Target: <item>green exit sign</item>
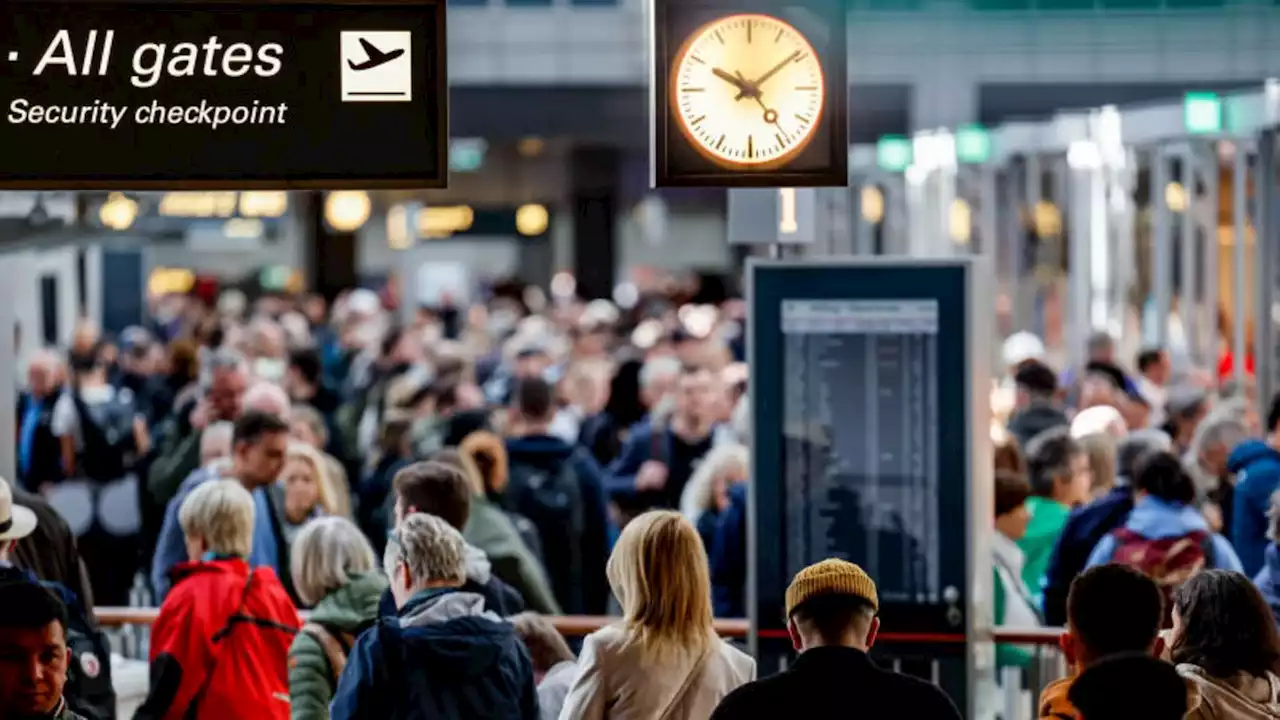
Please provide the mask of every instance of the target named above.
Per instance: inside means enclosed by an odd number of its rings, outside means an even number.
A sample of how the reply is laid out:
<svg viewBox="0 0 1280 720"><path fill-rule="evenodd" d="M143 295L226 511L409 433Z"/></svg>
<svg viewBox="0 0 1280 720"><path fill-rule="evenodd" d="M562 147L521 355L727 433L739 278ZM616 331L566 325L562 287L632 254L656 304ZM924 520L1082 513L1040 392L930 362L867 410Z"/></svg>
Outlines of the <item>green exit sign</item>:
<svg viewBox="0 0 1280 720"><path fill-rule="evenodd" d="M1192 92L1186 94L1184 98L1184 126L1188 133L1195 134L1208 134L1221 132L1223 123L1223 116L1221 99L1216 93L1208 92Z"/></svg>
<svg viewBox="0 0 1280 720"><path fill-rule="evenodd" d="M992 143L990 135L984 126L978 125L967 125L957 128L954 138L956 158L958 162L969 164L982 164L990 160L992 153Z"/></svg>
<svg viewBox="0 0 1280 720"><path fill-rule="evenodd" d="M901 172L911 165L912 159L912 141L904 136L892 135L881 137L877 143L876 150L877 165L882 169L889 172Z"/></svg>

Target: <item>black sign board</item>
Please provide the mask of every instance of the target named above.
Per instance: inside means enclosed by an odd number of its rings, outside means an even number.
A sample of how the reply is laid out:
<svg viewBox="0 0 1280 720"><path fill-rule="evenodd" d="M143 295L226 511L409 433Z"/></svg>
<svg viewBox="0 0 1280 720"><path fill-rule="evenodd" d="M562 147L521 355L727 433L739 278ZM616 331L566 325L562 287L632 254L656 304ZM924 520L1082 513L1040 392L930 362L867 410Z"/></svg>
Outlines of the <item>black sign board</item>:
<svg viewBox="0 0 1280 720"><path fill-rule="evenodd" d="M207 1L4 0L0 22L0 187L37 189L250 188L378 188L443 187L447 180L448 127L444 0L307 1L261 3L248 0Z"/></svg>
<svg viewBox="0 0 1280 720"><path fill-rule="evenodd" d="M977 618L989 617L974 579L990 578L989 525L991 494L986 356L989 352L989 300L983 295L986 267L974 261L865 260L836 262L752 262L747 270L753 443L747 611L752 621L749 641L766 675L790 649L783 593L797 570L826 558L839 557L861 565L878 584L882 626L877 649L904 657L929 657L938 665L919 674L937 679L962 708L968 703Z"/></svg>
<svg viewBox="0 0 1280 720"><path fill-rule="evenodd" d="M653 25L654 58L650 87L652 103L652 181L654 186L780 187L805 186L847 186L847 103L846 4L838 0L654 0Z"/></svg>

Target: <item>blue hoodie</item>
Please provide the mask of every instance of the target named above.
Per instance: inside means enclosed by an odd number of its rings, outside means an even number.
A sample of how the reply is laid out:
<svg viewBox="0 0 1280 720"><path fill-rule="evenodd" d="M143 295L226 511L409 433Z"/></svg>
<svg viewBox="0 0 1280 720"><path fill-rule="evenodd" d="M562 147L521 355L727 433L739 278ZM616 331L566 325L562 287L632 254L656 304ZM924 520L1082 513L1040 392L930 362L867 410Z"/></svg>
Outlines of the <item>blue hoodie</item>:
<svg viewBox="0 0 1280 720"><path fill-rule="evenodd" d="M479 717L495 720L539 720L539 707L531 659L511 625L485 609L481 596L449 589L420 591L408 600L395 618L385 618L362 634L350 652L329 710L332 720L363 718L431 718L435 720L472 720Z"/></svg>
<svg viewBox="0 0 1280 720"><path fill-rule="evenodd" d="M1232 539L1246 574L1252 577L1263 568L1265 551L1270 542L1267 537L1270 500L1280 484L1280 454L1260 440L1247 440L1236 446L1229 456L1228 468L1237 478L1234 497L1234 513L1231 531Z"/></svg>
<svg viewBox="0 0 1280 720"><path fill-rule="evenodd" d="M1193 507L1170 502L1151 496L1146 496L1136 501L1133 510L1125 524L1125 528L1145 538L1154 539L1178 537L1198 531L1208 533L1208 526L1199 511ZM1241 562L1228 541L1219 535L1212 534L1213 557L1208 559L1209 568L1241 572ZM1088 558L1086 569L1110 562L1116 549L1115 535L1109 534L1101 539Z"/></svg>

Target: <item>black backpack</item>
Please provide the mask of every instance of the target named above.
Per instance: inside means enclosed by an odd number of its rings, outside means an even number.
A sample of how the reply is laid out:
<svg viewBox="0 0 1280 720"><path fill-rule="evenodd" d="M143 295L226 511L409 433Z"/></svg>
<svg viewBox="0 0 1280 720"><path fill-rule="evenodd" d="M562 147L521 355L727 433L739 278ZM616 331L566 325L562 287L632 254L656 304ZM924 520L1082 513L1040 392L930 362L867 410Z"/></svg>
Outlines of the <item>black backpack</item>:
<svg viewBox="0 0 1280 720"><path fill-rule="evenodd" d="M133 468L136 452L134 429L135 411L131 392L126 389L119 390L111 401L90 407L86 404L77 389L73 389L71 395L77 413L83 446L78 460L79 474L92 480L107 481L121 479Z"/></svg>
<svg viewBox="0 0 1280 720"><path fill-rule="evenodd" d="M575 455L568 455L557 468L532 465L516 461L511 464L505 496L510 510L524 516L537 528L544 564L556 599L567 613L579 612L582 605L581 583L583 574L581 548L585 522L580 486L575 467Z"/></svg>
<svg viewBox="0 0 1280 720"><path fill-rule="evenodd" d="M42 585L60 598L66 606L68 617L66 640L68 651L68 671L63 693L69 709L88 720L113 720L116 716L116 694L112 683L109 640L99 627L90 624L83 605L76 594L58 583L41 581Z"/></svg>

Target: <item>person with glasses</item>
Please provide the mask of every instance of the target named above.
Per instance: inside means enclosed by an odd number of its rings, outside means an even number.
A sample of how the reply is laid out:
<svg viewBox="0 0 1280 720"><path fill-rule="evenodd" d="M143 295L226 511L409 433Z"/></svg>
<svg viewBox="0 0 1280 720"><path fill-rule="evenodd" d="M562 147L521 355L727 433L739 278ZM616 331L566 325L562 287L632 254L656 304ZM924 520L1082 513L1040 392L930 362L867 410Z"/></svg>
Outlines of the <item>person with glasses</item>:
<svg viewBox="0 0 1280 720"><path fill-rule="evenodd" d="M512 625L485 608L482 596L462 589L467 577L466 546L461 533L440 517L415 512L405 517L387 541L383 564L399 614L393 618L385 618L361 636L350 653L330 707L331 720L389 717L401 718L529 720L539 719L539 705L532 663Z"/></svg>

